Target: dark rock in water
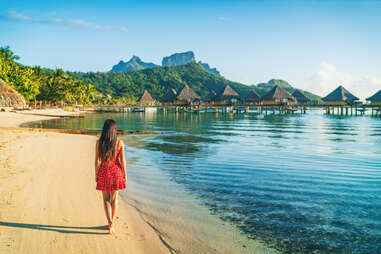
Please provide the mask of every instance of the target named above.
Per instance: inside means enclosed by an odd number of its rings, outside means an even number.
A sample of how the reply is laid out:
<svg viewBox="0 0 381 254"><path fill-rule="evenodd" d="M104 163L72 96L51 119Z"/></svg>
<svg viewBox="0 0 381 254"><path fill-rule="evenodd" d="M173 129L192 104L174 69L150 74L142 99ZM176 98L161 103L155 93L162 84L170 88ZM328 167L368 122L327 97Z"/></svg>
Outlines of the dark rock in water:
<svg viewBox="0 0 381 254"><path fill-rule="evenodd" d="M208 65L210 64L204 63L201 61L199 61L198 64L199 64L207 71L215 75L221 76L220 72L215 68L212 68Z"/></svg>
<svg viewBox="0 0 381 254"><path fill-rule="evenodd" d="M26 105L26 103L24 97L6 83L2 80L0 78L0 107L22 107Z"/></svg>
<svg viewBox="0 0 381 254"><path fill-rule="evenodd" d="M164 67L168 67L181 65L185 65L191 62L195 61L195 57L193 52L191 51L187 51L189 52L180 53L176 53L170 56L166 57L163 58L162 62L162 66Z"/></svg>
<svg viewBox="0 0 381 254"><path fill-rule="evenodd" d="M133 70L140 70L150 68L160 67L157 65L152 63L148 63L144 62L137 56L133 56L128 62L125 62L121 60L118 64L113 66L110 72L127 72Z"/></svg>

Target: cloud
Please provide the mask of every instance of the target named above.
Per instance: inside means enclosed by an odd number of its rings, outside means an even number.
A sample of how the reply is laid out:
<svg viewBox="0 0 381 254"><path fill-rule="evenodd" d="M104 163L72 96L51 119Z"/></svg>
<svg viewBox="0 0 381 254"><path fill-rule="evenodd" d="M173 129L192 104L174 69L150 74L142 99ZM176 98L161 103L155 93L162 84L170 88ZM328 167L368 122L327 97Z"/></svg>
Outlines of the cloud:
<svg viewBox="0 0 381 254"><path fill-rule="evenodd" d="M322 96L326 96L338 86L342 85L348 90L362 100L364 100L372 95L376 92L381 89L381 78L366 76L357 76L347 73L340 71L332 64L326 62L322 62L319 67L319 69L310 79L308 83L311 84L305 89Z"/></svg>
<svg viewBox="0 0 381 254"><path fill-rule="evenodd" d="M96 24L88 22L82 19L65 19L57 18L45 19L35 18L27 16L22 13L12 11L7 14L8 15L2 16L0 17L8 20L29 23L41 23L55 25L63 25L75 27L85 29L93 30L110 31L114 30L115 31L127 32L128 31L128 27L124 26L109 26Z"/></svg>

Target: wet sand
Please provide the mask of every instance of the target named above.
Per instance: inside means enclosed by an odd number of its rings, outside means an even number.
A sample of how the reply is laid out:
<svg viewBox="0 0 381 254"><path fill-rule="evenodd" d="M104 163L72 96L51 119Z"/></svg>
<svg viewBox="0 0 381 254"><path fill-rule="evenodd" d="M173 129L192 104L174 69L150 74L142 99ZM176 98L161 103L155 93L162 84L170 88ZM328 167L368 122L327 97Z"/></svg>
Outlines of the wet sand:
<svg viewBox="0 0 381 254"><path fill-rule="evenodd" d="M25 122L49 119L51 117L21 114L9 112L0 112L0 253L135 253L171 253L168 249L153 228L149 226L135 209L119 198L119 208L116 216L116 236L107 235L107 222L104 212L101 192L95 190L94 167L94 150L96 137L91 136L55 133L33 132L27 132L20 130L1 129L1 127L15 127ZM54 111L54 116L60 113Z"/></svg>

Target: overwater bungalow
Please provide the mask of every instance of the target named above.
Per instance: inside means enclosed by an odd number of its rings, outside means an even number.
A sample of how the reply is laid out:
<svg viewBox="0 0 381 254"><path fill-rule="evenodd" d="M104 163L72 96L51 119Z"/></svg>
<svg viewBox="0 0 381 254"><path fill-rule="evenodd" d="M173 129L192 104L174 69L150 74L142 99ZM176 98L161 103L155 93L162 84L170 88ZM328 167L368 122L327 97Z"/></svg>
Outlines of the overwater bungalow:
<svg viewBox="0 0 381 254"><path fill-rule="evenodd" d="M214 104L219 105L234 105L243 101L241 99L239 94L232 88L228 85L227 85L221 94L217 95L214 100Z"/></svg>
<svg viewBox="0 0 381 254"><path fill-rule="evenodd" d="M269 92L264 95L261 99L263 105L286 105L293 104L296 102L296 98L293 96L287 91L278 85L274 87L269 91Z"/></svg>
<svg viewBox="0 0 381 254"><path fill-rule="evenodd" d="M372 105L381 106L381 90L379 90L379 91L375 93L375 94L368 98L365 99L368 101L370 101L371 106Z"/></svg>
<svg viewBox="0 0 381 254"><path fill-rule="evenodd" d="M342 105L340 106L349 105L353 105L360 99L352 94L342 86L339 86L333 91L325 97L321 99L328 105Z"/></svg>
<svg viewBox="0 0 381 254"><path fill-rule="evenodd" d="M199 105L201 101L201 99L199 95L198 94L194 92L194 90L187 85L185 85L183 89L179 92L176 98L175 104L182 105Z"/></svg>
<svg viewBox="0 0 381 254"><path fill-rule="evenodd" d="M292 96L296 98L297 103L303 105L307 105L311 103L311 99L306 96L301 90L297 89L293 92Z"/></svg>
<svg viewBox="0 0 381 254"><path fill-rule="evenodd" d="M183 89L178 93L173 89L172 89L164 95L161 101L162 101L163 105L199 105L201 101L201 99L199 95L194 92L194 90L187 85L185 85Z"/></svg>
<svg viewBox="0 0 381 254"><path fill-rule="evenodd" d="M152 97L151 95L146 89L143 94L139 99L136 104L136 105L141 106L152 106L156 105L156 102Z"/></svg>
<svg viewBox="0 0 381 254"><path fill-rule="evenodd" d="M245 100L245 104L248 105L256 105L260 104L261 100L261 98L255 90L251 90L247 96L246 96Z"/></svg>

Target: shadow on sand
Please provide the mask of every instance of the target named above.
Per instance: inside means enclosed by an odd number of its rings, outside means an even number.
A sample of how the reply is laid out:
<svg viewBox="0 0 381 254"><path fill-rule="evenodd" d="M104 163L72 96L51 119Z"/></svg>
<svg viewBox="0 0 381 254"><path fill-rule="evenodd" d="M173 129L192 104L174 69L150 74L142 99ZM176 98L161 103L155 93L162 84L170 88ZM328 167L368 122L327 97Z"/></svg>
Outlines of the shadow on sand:
<svg viewBox="0 0 381 254"><path fill-rule="evenodd" d="M52 225L36 224L19 223L11 222L4 222L0 221L0 226L7 227L25 228L39 230L55 231L61 233L82 234L104 235L109 234L106 232L102 232L82 231L85 230L108 230L108 225L102 226L85 227L67 226ZM78 230L71 230L73 229L80 229Z"/></svg>

